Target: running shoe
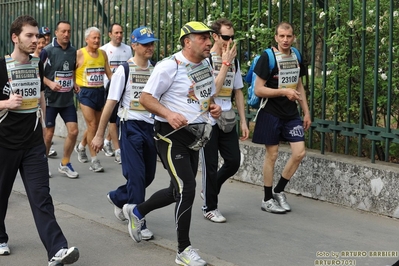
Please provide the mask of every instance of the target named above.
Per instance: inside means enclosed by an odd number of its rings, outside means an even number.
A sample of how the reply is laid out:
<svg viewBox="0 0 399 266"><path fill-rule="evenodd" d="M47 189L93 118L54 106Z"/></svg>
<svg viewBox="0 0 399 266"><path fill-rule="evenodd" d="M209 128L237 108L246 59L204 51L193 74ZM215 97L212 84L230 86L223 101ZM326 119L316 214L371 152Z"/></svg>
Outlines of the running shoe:
<svg viewBox="0 0 399 266"><path fill-rule="evenodd" d="M48 265L49 266L61 266L65 264L72 264L78 260L79 258L79 251L76 247L72 247L68 249L66 248L60 249L49 262Z"/></svg>
<svg viewBox="0 0 399 266"><path fill-rule="evenodd" d="M123 207L123 211L124 215L128 220L128 230L131 237L136 243L141 242L142 238L141 229L141 227L144 221L144 219L140 219L133 213L133 209L137 206L134 204L125 204Z"/></svg>
<svg viewBox="0 0 399 266"><path fill-rule="evenodd" d="M112 147L111 142L109 142L105 144L104 145L102 149L104 151L105 155L105 156L110 157L114 156L114 152Z"/></svg>
<svg viewBox="0 0 399 266"><path fill-rule="evenodd" d="M226 222L226 218L221 214L220 210L217 209L206 212L204 210L203 214L205 218L213 222L218 223L222 223Z"/></svg>
<svg viewBox="0 0 399 266"><path fill-rule="evenodd" d="M274 199L278 202L280 206L288 212L291 211L291 207L290 206L287 202L286 196L284 192L279 192L281 193L273 193L273 195Z"/></svg>
<svg viewBox="0 0 399 266"><path fill-rule="evenodd" d="M204 266L208 264L198 255L197 250L192 248L192 246L188 246L184 251L180 253L178 251L177 253L175 261L178 265L189 266Z"/></svg>
<svg viewBox="0 0 399 266"><path fill-rule="evenodd" d="M262 202L261 208L264 212L265 211L272 213L285 213L286 211L285 209L280 206L276 200L272 198L272 199L269 200L265 202L263 199Z"/></svg>
<svg viewBox="0 0 399 266"><path fill-rule="evenodd" d="M74 179L78 177L79 175L73 168L71 164L72 163L67 163L64 167L61 162L58 168L58 171L61 173L66 174L69 178Z"/></svg>
<svg viewBox="0 0 399 266"><path fill-rule="evenodd" d="M151 231L147 228L141 230L142 240L149 240L153 239L153 235L154 235L152 231Z"/></svg>
<svg viewBox="0 0 399 266"><path fill-rule="evenodd" d="M108 192L107 197L108 201L114 206L114 214L117 219L121 221L125 221L127 220L123 213L123 210L114 204L114 203L110 197L109 193Z"/></svg>
<svg viewBox="0 0 399 266"><path fill-rule="evenodd" d="M104 170L104 169L101 164L99 160L100 159L95 159L97 160L94 160L91 164L90 168L88 169L94 172L103 172Z"/></svg>
<svg viewBox="0 0 399 266"><path fill-rule="evenodd" d="M53 145L51 145L49 152L48 157L53 157L57 156L57 153L54 149Z"/></svg>
<svg viewBox="0 0 399 266"><path fill-rule="evenodd" d="M87 163L88 161L88 156L87 158L85 147L83 150L79 150L79 145L77 145L76 144L75 149L74 149L78 156L78 161L82 163Z"/></svg>
<svg viewBox="0 0 399 266"><path fill-rule="evenodd" d="M10 253L10 249L7 243L1 243L0 246L0 255L9 255Z"/></svg>
<svg viewBox="0 0 399 266"><path fill-rule="evenodd" d="M116 150L118 151L115 151L115 162L121 164L122 163L121 160L121 155L120 150Z"/></svg>

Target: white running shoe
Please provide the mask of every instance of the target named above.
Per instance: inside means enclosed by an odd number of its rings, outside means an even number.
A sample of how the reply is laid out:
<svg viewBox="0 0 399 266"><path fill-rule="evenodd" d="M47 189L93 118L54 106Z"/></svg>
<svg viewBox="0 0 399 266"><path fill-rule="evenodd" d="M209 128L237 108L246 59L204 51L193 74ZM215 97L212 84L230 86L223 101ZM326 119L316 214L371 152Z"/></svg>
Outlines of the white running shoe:
<svg viewBox="0 0 399 266"><path fill-rule="evenodd" d="M265 211L272 213L286 213L286 210L280 206L278 202L274 199L273 198L265 202L263 199L262 202L261 208L264 212Z"/></svg>
<svg viewBox="0 0 399 266"><path fill-rule="evenodd" d="M177 252L175 261L178 265L189 266L206 266L207 264L198 254L196 249L193 249L192 246L188 246L182 253Z"/></svg>
<svg viewBox="0 0 399 266"><path fill-rule="evenodd" d="M106 143L108 144L104 144L102 150L104 151L105 155L105 156L110 157L114 156L114 152L112 147L111 142Z"/></svg>
<svg viewBox="0 0 399 266"><path fill-rule="evenodd" d="M116 150L118 151L115 151L115 160L114 160L116 163L121 164L122 163L121 159L121 155L120 150Z"/></svg>
<svg viewBox="0 0 399 266"><path fill-rule="evenodd" d="M72 247L68 249L66 248L60 249L49 262L48 265L49 266L58 266L66 264L72 264L78 260L79 258L79 251L76 247Z"/></svg>
<svg viewBox="0 0 399 266"><path fill-rule="evenodd" d="M123 211L123 210L114 204L114 203L110 197L109 193L108 192L107 197L108 201L114 206L114 214L117 219L121 221L125 221L128 219L124 216Z"/></svg>
<svg viewBox="0 0 399 266"><path fill-rule="evenodd" d="M7 243L1 243L0 246L0 255L9 255L10 253L10 249Z"/></svg>
<svg viewBox="0 0 399 266"><path fill-rule="evenodd" d="M144 219L139 219L135 214L134 216L133 209L137 206L134 204L125 204L123 207L123 211L124 215L128 220L129 221L128 226L128 230L131 237L136 243L141 242L142 238L141 229L141 227L144 221Z"/></svg>
<svg viewBox="0 0 399 266"><path fill-rule="evenodd" d="M152 230L151 232L148 228L144 229L141 230L142 240L150 240L152 239L154 234L153 234Z"/></svg>
<svg viewBox="0 0 399 266"><path fill-rule="evenodd" d="M203 212L204 217L209 220L216 223L222 223L226 222L226 218L221 214L220 210L216 209L208 212Z"/></svg>
<svg viewBox="0 0 399 266"><path fill-rule="evenodd" d="M66 174L69 178L74 179L78 177L79 175L73 168L71 164L72 163L67 163L64 167L61 162L58 168L58 171L61 173Z"/></svg>
<svg viewBox="0 0 399 266"><path fill-rule="evenodd" d="M273 195L274 199L278 202L280 206L288 212L291 211L291 207L290 206L287 202L287 200L286 196L284 192L279 192L281 193L273 193Z"/></svg>
<svg viewBox="0 0 399 266"><path fill-rule="evenodd" d="M52 144L51 147L50 146L48 157L53 157L57 156L57 153L54 148Z"/></svg>
<svg viewBox="0 0 399 266"><path fill-rule="evenodd" d="M79 150L79 145L80 144L76 145L74 149L78 156L78 161L82 163L87 163L88 161L88 159L85 148L83 150Z"/></svg>
<svg viewBox="0 0 399 266"><path fill-rule="evenodd" d="M93 171L94 172L103 172L104 170L104 169L101 164L99 160L100 159L95 159L97 160L94 160L89 168L89 170Z"/></svg>

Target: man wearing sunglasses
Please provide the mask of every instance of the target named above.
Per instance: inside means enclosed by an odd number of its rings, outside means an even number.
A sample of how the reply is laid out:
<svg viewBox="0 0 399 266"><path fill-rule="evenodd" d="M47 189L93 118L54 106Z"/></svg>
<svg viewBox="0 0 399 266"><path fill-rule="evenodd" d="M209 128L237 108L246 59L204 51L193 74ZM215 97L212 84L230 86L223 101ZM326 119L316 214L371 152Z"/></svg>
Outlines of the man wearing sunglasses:
<svg viewBox="0 0 399 266"><path fill-rule="evenodd" d="M218 120L211 118L213 126L212 136L209 142L204 148L202 154L202 162L205 162L206 171L202 171L203 177L203 190L201 195L204 200L203 213L204 217L212 222L221 223L227 221L218 208L218 195L224 182L236 173L240 165L240 152L235 117L235 113L232 109L232 94L234 96L240 119L241 140L246 140L250 134L246 122L244 104L244 97L242 91L243 83L239 66L238 61L235 57L237 53L234 41L234 29L231 21L227 19L223 18L216 21L212 24L214 44L211 50L211 54L210 61L214 69L216 88L222 88L216 92L215 103L221 106L222 110L222 115ZM218 150L224 161L222 166L218 171ZM221 82L224 85L218 86ZM225 123L227 119L231 120Z"/></svg>

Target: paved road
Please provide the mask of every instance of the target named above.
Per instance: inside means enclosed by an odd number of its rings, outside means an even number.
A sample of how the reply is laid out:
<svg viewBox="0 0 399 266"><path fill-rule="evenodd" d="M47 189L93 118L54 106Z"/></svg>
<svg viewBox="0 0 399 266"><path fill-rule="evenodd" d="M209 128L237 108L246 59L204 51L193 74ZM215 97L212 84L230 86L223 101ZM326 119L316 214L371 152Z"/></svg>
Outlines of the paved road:
<svg viewBox="0 0 399 266"><path fill-rule="evenodd" d="M199 196L201 180L199 172L197 179L197 195L193 208L191 231L192 246L199 249L200 255L212 266L246 266L271 265L276 266L297 265L301 266L322 265L335 265L317 263L319 259L326 259L320 262L345 265L380 266L391 265L398 260L399 244L399 220L358 211L316 200L289 194L288 199L293 209L291 213L280 215L272 214L261 211L260 204L263 192L261 187L230 180L222 188L219 207L228 222L224 224L216 224L204 219L201 212L201 200ZM153 212L147 215L147 225L155 233L155 240L135 244L127 232L127 225L116 220L113 214L113 209L106 199L106 193L124 182L120 166L101 153L99 157L105 169L105 173L94 173L88 170L90 164L80 164L73 153L72 162L76 171L80 172L80 178L73 180L61 175L56 171L61 158L49 159L50 168L53 174L50 181L51 191L56 207L56 216L71 246L78 246L82 257L73 265L86 266L141 265L151 266L175 265L176 235L172 205ZM0 256L0 265L11 266L29 265L35 266L46 265L46 253L38 237L33 221L21 179L17 178L10 201L6 222L10 238L11 256ZM159 162L155 181L148 189L147 196L169 184L169 177ZM55 149L61 154L62 139L55 138ZM347 256L332 262L337 252L341 256L345 250ZM376 253L372 251L392 251L391 254ZM370 255L380 255L383 257L374 257Z"/></svg>

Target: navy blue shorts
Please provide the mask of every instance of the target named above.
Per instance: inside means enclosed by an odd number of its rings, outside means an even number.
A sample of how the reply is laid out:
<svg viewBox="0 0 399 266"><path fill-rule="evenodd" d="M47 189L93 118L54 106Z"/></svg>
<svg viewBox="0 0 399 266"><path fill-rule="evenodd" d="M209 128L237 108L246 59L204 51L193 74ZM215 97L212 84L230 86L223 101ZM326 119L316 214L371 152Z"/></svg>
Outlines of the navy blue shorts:
<svg viewBox="0 0 399 266"><path fill-rule="evenodd" d="M78 123L77 122L77 114L76 109L74 105L69 105L71 106L58 108L59 107L53 107L47 106L46 109L46 128L50 128L55 127L55 123L57 115L60 114L61 117L65 123L72 122Z"/></svg>
<svg viewBox="0 0 399 266"><path fill-rule="evenodd" d="M101 111L103 108L105 104L105 98L104 100L105 91L104 87L94 88L81 87L80 90L78 94L78 99L80 103L93 109L97 111Z"/></svg>
<svg viewBox="0 0 399 266"><path fill-rule="evenodd" d="M278 118L271 114L267 113L263 111L260 111L257 118L253 135L252 142L259 144L272 145L278 145L280 141L297 142L304 141L304 134L303 123L299 116L296 118L287 120Z"/></svg>

